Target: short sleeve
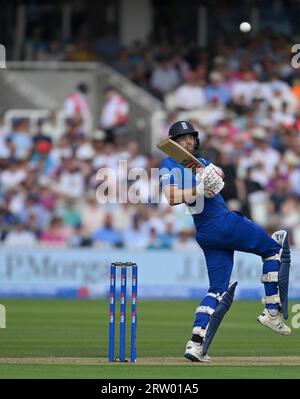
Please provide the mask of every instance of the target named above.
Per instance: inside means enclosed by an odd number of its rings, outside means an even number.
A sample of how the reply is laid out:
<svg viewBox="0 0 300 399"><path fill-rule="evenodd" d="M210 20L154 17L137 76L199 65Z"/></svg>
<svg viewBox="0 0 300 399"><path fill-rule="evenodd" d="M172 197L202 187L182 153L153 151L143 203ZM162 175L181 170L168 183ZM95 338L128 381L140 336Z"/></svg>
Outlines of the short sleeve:
<svg viewBox="0 0 300 399"><path fill-rule="evenodd" d="M160 167L159 176L160 184L161 188L165 187L169 185L180 185L180 178L181 174L180 172L180 168L171 162L170 162L168 158L166 158L162 163Z"/></svg>

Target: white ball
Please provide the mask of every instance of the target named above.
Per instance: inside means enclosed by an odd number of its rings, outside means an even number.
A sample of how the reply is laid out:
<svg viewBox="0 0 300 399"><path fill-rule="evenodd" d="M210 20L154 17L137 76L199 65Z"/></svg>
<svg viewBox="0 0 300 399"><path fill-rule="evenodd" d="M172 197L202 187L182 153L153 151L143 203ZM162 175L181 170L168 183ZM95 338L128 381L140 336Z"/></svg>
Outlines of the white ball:
<svg viewBox="0 0 300 399"><path fill-rule="evenodd" d="M250 23L246 22L242 22L240 25L240 31L244 33L246 33L250 31L251 29L251 27Z"/></svg>

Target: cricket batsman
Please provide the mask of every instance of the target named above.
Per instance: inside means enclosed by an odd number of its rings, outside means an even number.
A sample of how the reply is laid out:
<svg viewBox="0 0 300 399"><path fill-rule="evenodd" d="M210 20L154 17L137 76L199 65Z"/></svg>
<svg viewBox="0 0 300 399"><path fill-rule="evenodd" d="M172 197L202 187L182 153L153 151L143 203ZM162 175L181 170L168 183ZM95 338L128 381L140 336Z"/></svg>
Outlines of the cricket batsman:
<svg viewBox="0 0 300 399"><path fill-rule="evenodd" d="M235 211L229 211L220 193L224 186L224 175L222 170L211 162L200 157L199 152L200 148L198 133L188 121L178 121L172 125L169 131L169 138L175 141L182 147L196 157L206 167L192 175L190 179L185 179L187 169L169 156L163 160L160 169L160 183L163 191L170 205L185 203L189 209L194 221L196 232L195 238L202 249L206 260L209 282L209 288L207 293L196 310L191 339L187 343L184 356L191 361L204 362L209 361L208 348L225 314L231 306L237 282L230 283L235 250L259 255L262 259L263 264L261 281L264 285L265 295L261 300L265 307L257 319L260 324L282 335L288 335L292 332L283 320L288 318L288 285L290 262L290 251L288 243L288 233L284 230L277 231L270 237L263 228L246 218L242 213ZM201 211L195 213L195 199L204 194L204 203Z"/></svg>

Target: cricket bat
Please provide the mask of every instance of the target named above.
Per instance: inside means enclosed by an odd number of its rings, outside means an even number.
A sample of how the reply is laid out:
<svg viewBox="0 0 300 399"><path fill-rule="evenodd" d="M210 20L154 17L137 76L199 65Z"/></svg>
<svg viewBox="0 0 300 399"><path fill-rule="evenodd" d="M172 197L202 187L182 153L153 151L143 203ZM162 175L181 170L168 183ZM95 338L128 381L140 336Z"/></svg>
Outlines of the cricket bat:
<svg viewBox="0 0 300 399"><path fill-rule="evenodd" d="M192 170L192 173L196 174L197 169L201 168L205 168L206 166L194 156L173 140L167 138L158 144L157 147L166 154L184 166L184 167Z"/></svg>

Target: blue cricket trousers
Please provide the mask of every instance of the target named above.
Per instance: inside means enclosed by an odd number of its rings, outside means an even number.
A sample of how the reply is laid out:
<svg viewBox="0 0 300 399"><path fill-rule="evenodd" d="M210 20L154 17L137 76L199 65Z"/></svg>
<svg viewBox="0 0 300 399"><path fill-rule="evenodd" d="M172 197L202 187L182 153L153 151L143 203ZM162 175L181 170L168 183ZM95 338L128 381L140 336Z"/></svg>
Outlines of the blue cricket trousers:
<svg viewBox="0 0 300 399"><path fill-rule="evenodd" d="M227 290L229 284L233 266L234 250L252 253L265 258L278 254L281 248L279 244L269 236L265 230L236 211L225 211L224 214L214 219L209 220L207 224L196 233L196 240L203 250L206 261L210 286L208 291L212 293L217 293L221 294ZM209 315L200 313L196 315L195 326L202 326L204 329L209 319ZM278 270L279 265L278 261L272 260L265 262L264 273L273 270ZM200 305L207 306L216 307L218 302L215 298L209 297L205 297ZM275 283L269 283L267 295L272 295L276 289Z"/></svg>

